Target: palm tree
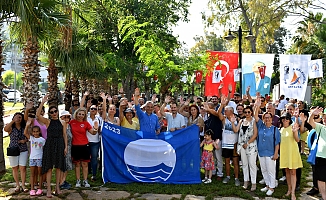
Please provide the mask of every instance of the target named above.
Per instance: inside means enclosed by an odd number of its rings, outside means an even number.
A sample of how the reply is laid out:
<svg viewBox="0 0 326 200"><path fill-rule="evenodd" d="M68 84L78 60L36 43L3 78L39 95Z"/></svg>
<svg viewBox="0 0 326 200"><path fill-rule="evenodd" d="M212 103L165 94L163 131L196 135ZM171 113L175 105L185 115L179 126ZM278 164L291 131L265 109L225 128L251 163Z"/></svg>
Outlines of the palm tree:
<svg viewBox="0 0 326 200"><path fill-rule="evenodd" d="M16 22L12 23L11 30L12 36L17 39L20 43L24 44L23 52L24 56L22 61L24 70L23 75L24 88L23 86L23 98L25 103L31 103L37 104L39 99L38 87L40 66L38 58L38 54L40 51L39 42L44 40L46 35L53 35L54 26L63 26L69 22L67 16L57 11L58 7L62 4L55 0L17 0L15 3L16 9L14 14L17 18Z"/></svg>
<svg viewBox="0 0 326 200"><path fill-rule="evenodd" d="M5 165L5 161L3 151L3 132L4 124L3 117L4 113L3 100L3 95L2 88L4 88L4 85L2 81L2 77L1 73L5 70L2 68L2 65L4 65L3 47L2 42L4 42L0 39L0 174L6 173L5 172L6 170ZM0 24L0 30L1 28L1 22ZM1 32L0 34L0 38L1 38Z"/></svg>

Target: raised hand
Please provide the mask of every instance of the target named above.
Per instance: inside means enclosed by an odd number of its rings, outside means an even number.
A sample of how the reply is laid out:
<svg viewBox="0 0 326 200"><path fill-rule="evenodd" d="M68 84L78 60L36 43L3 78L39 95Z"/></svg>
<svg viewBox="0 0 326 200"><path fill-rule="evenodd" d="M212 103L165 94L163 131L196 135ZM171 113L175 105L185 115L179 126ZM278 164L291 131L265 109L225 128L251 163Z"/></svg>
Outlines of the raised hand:
<svg viewBox="0 0 326 200"><path fill-rule="evenodd" d="M261 100L260 99L261 97L259 92L257 92L256 95L255 105L259 108L261 105Z"/></svg>
<svg viewBox="0 0 326 200"><path fill-rule="evenodd" d="M186 102L183 100L183 96L180 96L180 104L184 104Z"/></svg>
<svg viewBox="0 0 326 200"><path fill-rule="evenodd" d="M231 92L232 92L232 85L230 83L228 86L228 91Z"/></svg>
<svg viewBox="0 0 326 200"><path fill-rule="evenodd" d="M236 117L233 115L230 120L233 124L234 123L236 122Z"/></svg>
<svg viewBox="0 0 326 200"><path fill-rule="evenodd" d="M188 98L185 102L184 104L186 105L190 105L189 104L191 100Z"/></svg>
<svg viewBox="0 0 326 200"><path fill-rule="evenodd" d="M222 105L226 105L228 101L227 97L224 96L224 94L221 98L221 103Z"/></svg>
<svg viewBox="0 0 326 200"><path fill-rule="evenodd" d="M249 85L246 89L246 93L249 93L250 89L250 87Z"/></svg>
<svg viewBox="0 0 326 200"><path fill-rule="evenodd" d="M155 94L153 94L152 97L152 102L154 103L156 100L157 95Z"/></svg>
<svg viewBox="0 0 326 200"><path fill-rule="evenodd" d="M96 129L98 129L99 125L98 121L95 121L94 124L93 128L94 127Z"/></svg>
<svg viewBox="0 0 326 200"><path fill-rule="evenodd" d="M299 107L295 108L295 110L293 114L294 117L295 115L296 119L299 115L299 108L297 108Z"/></svg>
<svg viewBox="0 0 326 200"><path fill-rule="evenodd" d="M112 97L109 95L106 96L106 97L108 101L112 101Z"/></svg>
<svg viewBox="0 0 326 200"><path fill-rule="evenodd" d="M219 90L223 88L224 84L225 83L221 83L218 88Z"/></svg>
<svg viewBox="0 0 326 200"><path fill-rule="evenodd" d="M294 133L298 133L299 128L299 124L297 123L295 123L292 127L292 132Z"/></svg>
<svg viewBox="0 0 326 200"><path fill-rule="evenodd" d="M89 95L89 91L85 91L84 96L88 96Z"/></svg>
<svg viewBox="0 0 326 200"><path fill-rule="evenodd" d="M303 112L302 111L299 115L301 122L305 122L307 119Z"/></svg>
<svg viewBox="0 0 326 200"><path fill-rule="evenodd" d="M26 126L30 126L32 123L32 119L30 118L29 117L26 123Z"/></svg>
<svg viewBox="0 0 326 200"><path fill-rule="evenodd" d="M321 107L317 107L311 111L311 114L314 115L318 115L323 112L323 108Z"/></svg>
<svg viewBox="0 0 326 200"><path fill-rule="evenodd" d="M140 96L140 93L139 88L136 88L135 91L134 95L135 93L135 96Z"/></svg>
<svg viewBox="0 0 326 200"><path fill-rule="evenodd" d="M119 93L122 94L124 93L123 87L122 86L119 90Z"/></svg>
<svg viewBox="0 0 326 200"><path fill-rule="evenodd" d="M193 99L195 105L197 102L197 98L198 100L197 96L194 96Z"/></svg>
<svg viewBox="0 0 326 200"><path fill-rule="evenodd" d="M171 102L171 97L170 96L166 96L165 99L165 103L167 103L167 104Z"/></svg>
<svg viewBox="0 0 326 200"><path fill-rule="evenodd" d="M100 95L100 96L102 99L106 99L105 93L101 92Z"/></svg>
<svg viewBox="0 0 326 200"><path fill-rule="evenodd" d="M43 103L48 101L48 94L47 94L43 97L42 101Z"/></svg>
<svg viewBox="0 0 326 200"><path fill-rule="evenodd" d="M33 102L29 102L31 103L27 103L26 106L26 110L29 110L33 108Z"/></svg>
<svg viewBox="0 0 326 200"><path fill-rule="evenodd" d="M206 102L203 103L204 107L204 110L208 110L209 108L208 103Z"/></svg>

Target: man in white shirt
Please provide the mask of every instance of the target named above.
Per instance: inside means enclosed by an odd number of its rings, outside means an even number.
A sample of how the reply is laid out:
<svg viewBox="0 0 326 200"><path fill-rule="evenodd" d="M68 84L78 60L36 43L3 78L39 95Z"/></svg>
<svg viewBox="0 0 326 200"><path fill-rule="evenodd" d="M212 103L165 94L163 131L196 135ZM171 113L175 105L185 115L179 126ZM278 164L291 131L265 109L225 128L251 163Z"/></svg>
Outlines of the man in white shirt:
<svg viewBox="0 0 326 200"><path fill-rule="evenodd" d="M183 116L182 115L178 113L178 107L176 103L174 102L170 104L170 109L171 113L168 113L164 112L164 110L167 104L171 102L171 97L169 96L165 98L165 102L163 104L160 109L160 113L167 119L168 123L168 128L167 130L172 132L186 127L185 121Z"/></svg>

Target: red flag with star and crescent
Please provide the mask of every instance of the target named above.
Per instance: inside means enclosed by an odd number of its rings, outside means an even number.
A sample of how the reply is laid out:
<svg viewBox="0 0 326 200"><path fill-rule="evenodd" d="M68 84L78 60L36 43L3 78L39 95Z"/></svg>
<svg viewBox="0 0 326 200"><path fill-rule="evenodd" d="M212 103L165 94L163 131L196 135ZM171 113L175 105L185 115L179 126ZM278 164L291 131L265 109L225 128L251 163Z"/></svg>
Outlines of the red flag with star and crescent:
<svg viewBox="0 0 326 200"><path fill-rule="evenodd" d="M206 66L208 70L206 77L205 86L205 96L211 96L215 95L218 96L218 88L222 82L224 85L222 89L222 94L226 95L227 97L228 93L228 85L231 84L233 90L231 95L233 98L233 94L235 90L236 84L234 80L234 70L238 68L238 62L239 54L237 53L226 52L210 51L206 51L210 54L208 63Z"/></svg>
<svg viewBox="0 0 326 200"><path fill-rule="evenodd" d="M201 70L197 70L196 72L195 70L196 82L197 84L201 83L202 79L203 71Z"/></svg>

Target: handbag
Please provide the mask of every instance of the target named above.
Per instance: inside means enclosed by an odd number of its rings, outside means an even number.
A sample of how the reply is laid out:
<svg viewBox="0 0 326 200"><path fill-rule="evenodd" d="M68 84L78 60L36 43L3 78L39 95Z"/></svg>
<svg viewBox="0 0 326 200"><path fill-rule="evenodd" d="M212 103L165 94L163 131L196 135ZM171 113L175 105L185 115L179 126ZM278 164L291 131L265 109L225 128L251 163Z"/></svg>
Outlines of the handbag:
<svg viewBox="0 0 326 200"><path fill-rule="evenodd" d="M311 147L309 155L307 159L307 162L311 165L315 165L316 156L318 147L318 143L320 135L319 133L317 140L315 139Z"/></svg>
<svg viewBox="0 0 326 200"><path fill-rule="evenodd" d="M20 151L19 147L8 147L7 150L7 156L19 156L20 155Z"/></svg>

